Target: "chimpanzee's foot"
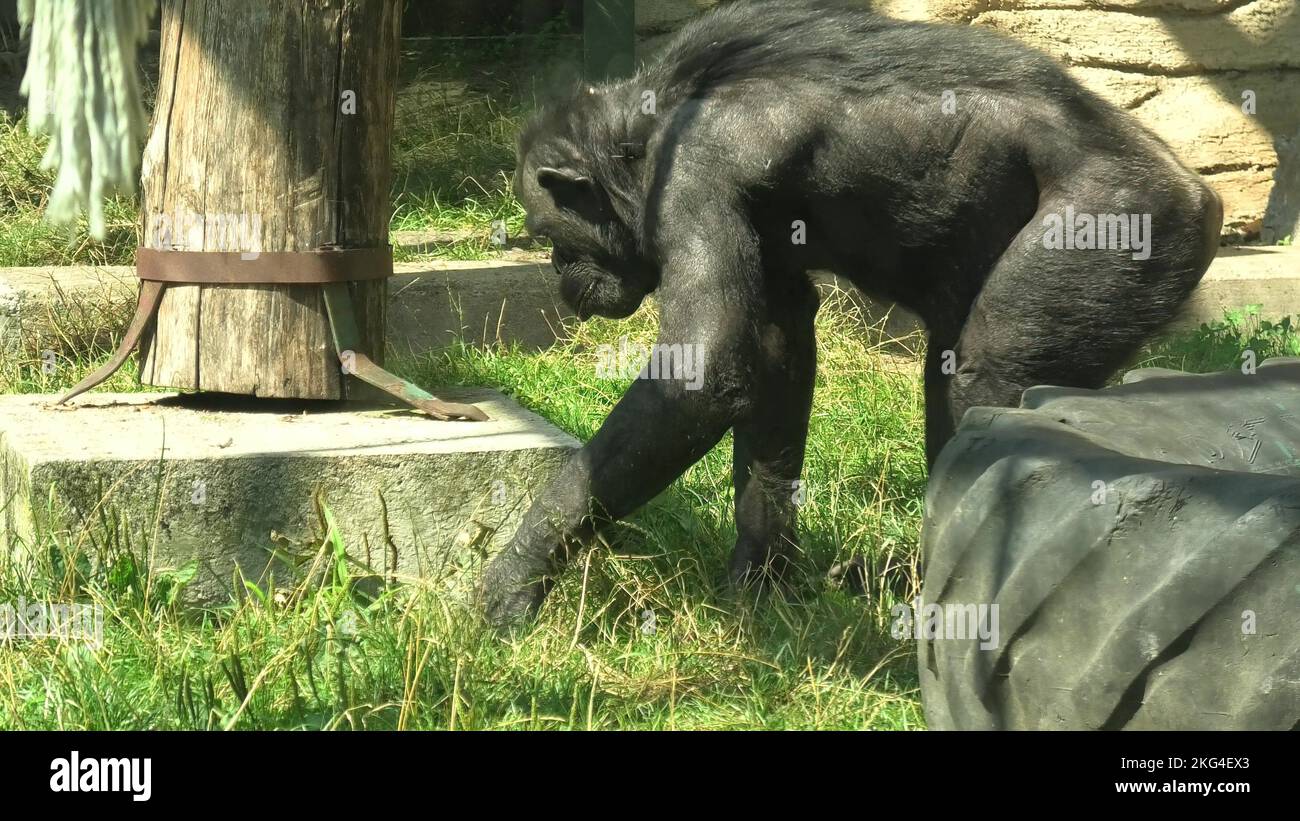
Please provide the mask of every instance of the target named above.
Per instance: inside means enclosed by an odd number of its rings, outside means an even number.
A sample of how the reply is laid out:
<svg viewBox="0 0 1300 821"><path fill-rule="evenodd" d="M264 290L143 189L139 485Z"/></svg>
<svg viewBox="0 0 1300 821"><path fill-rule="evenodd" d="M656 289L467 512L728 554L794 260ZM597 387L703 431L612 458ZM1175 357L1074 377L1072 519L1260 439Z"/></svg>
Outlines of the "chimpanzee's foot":
<svg viewBox="0 0 1300 821"><path fill-rule="evenodd" d="M761 543L743 537L738 539L732 554L729 566L728 579L731 586L739 590L748 590L761 594L785 588L790 580L794 554L798 548L781 538L776 545Z"/></svg>
<svg viewBox="0 0 1300 821"><path fill-rule="evenodd" d="M863 596L867 595L865 558L859 554L846 561L833 565L827 573L827 581L832 585L838 587L855 596Z"/></svg>
<svg viewBox="0 0 1300 821"><path fill-rule="evenodd" d="M857 554L848 560L838 563L831 567L826 576L827 583L854 596L865 597L880 596L887 592L900 601L909 601L919 593L919 567L910 569L906 567L895 566L891 569L888 564L883 568L863 554Z"/></svg>

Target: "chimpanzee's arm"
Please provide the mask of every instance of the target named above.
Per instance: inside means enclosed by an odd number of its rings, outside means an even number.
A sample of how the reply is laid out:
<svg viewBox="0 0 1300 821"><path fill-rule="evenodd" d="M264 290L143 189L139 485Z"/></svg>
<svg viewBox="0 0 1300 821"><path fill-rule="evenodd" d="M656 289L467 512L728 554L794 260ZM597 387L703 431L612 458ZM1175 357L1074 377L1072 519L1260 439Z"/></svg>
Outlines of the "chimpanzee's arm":
<svg viewBox="0 0 1300 821"><path fill-rule="evenodd" d="M719 206L716 191L708 207L690 210L690 220L668 220L677 230L662 232L658 239L664 273L659 293L661 322L658 346L693 346L697 359L703 354L702 381L695 390L688 378L638 378L593 437L539 494L509 546L489 565L483 579L483 604L488 620L499 627L518 621L538 609L552 579L602 525L630 514L658 494L716 444L737 419L748 415L756 364L755 316L761 316L762 287L756 238L741 209Z"/></svg>

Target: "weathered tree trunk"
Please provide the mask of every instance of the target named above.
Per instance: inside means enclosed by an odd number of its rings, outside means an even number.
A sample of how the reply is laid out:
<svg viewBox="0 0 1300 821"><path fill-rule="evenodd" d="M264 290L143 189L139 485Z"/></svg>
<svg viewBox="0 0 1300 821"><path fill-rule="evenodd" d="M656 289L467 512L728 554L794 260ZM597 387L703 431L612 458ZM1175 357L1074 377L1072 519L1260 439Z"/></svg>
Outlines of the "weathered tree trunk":
<svg viewBox="0 0 1300 821"><path fill-rule="evenodd" d="M400 0L166 0L162 17L160 82L152 129L142 164L144 240L147 247L181 250L266 252L385 246L390 215L391 144L400 25ZM145 384L273 397L340 398L351 388L343 382L319 285L172 285L166 289L154 329L142 341L141 379ZM376 362L382 362L386 282L375 280L351 284L363 344Z"/></svg>

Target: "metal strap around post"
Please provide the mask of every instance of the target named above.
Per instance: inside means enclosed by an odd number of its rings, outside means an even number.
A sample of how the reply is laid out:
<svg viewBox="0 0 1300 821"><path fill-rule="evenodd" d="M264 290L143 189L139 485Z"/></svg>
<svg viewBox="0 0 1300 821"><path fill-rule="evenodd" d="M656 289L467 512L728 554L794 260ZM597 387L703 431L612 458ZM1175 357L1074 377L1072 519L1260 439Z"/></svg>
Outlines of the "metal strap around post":
<svg viewBox="0 0 1300 821"><path fill-rule="evenodd" d="M392 257L391 246L370 248L324 249L299 252L254 252L174 251L140 248L136 250L136 270L138 278L177 284L260 284L287 285L383 279L392 275Z"/></svg>
<svg viewBox="0 0 1300 821"><path fill-rule="evenodd" d="M355 317L353 303L346 282L335 282L322 285L329 320L337 354L347 373L369 384L435 418L446 421L457 420L485 421L490 418L475 405L449 402L442 400L413 384L389 372L378 365L365 353L359 349L360 336Z"/></svg>
<svg viewBox="0 0 1300 821"><path fill-rule="evenodd" d="M140 248L136 252L137 272L142 284L135 316L116 351L107 363L88 375L55 403L60 405L102 383L122 366L156 315L167 284L268 284L272 285L319 284L323 290L332 337L341 363L348 365L348 373L436 419L485 421L490 417L474 405L443 401L417 386L386 371L360 349L361 339L347 282L381 279L392 275L392 247L377 248L327 249L304 252L267 252L261 253L166 251Z"/></svg>

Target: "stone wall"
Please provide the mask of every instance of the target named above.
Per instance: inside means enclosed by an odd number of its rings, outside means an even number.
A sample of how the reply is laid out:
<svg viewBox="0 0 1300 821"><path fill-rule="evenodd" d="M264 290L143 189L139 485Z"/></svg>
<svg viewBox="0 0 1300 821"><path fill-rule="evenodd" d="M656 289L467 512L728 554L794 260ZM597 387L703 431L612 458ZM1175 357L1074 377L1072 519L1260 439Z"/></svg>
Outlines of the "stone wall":
<svg viewBox="0 0 1300 821"><path fill-rule="evenodd" d="M1055 56L1087 87L1131 113L1162 137L1189 166L1201 173L1225 200L1225 234L1240 239L1263 238L1267 243L1298 232L1300 172L1300 13L1296 0L876 0L876 10L900 18L991 26ZM637 0L638 27L648 51L668 31L719 0ZM1273 192L1275 176L1284 183Z"/></svg>

